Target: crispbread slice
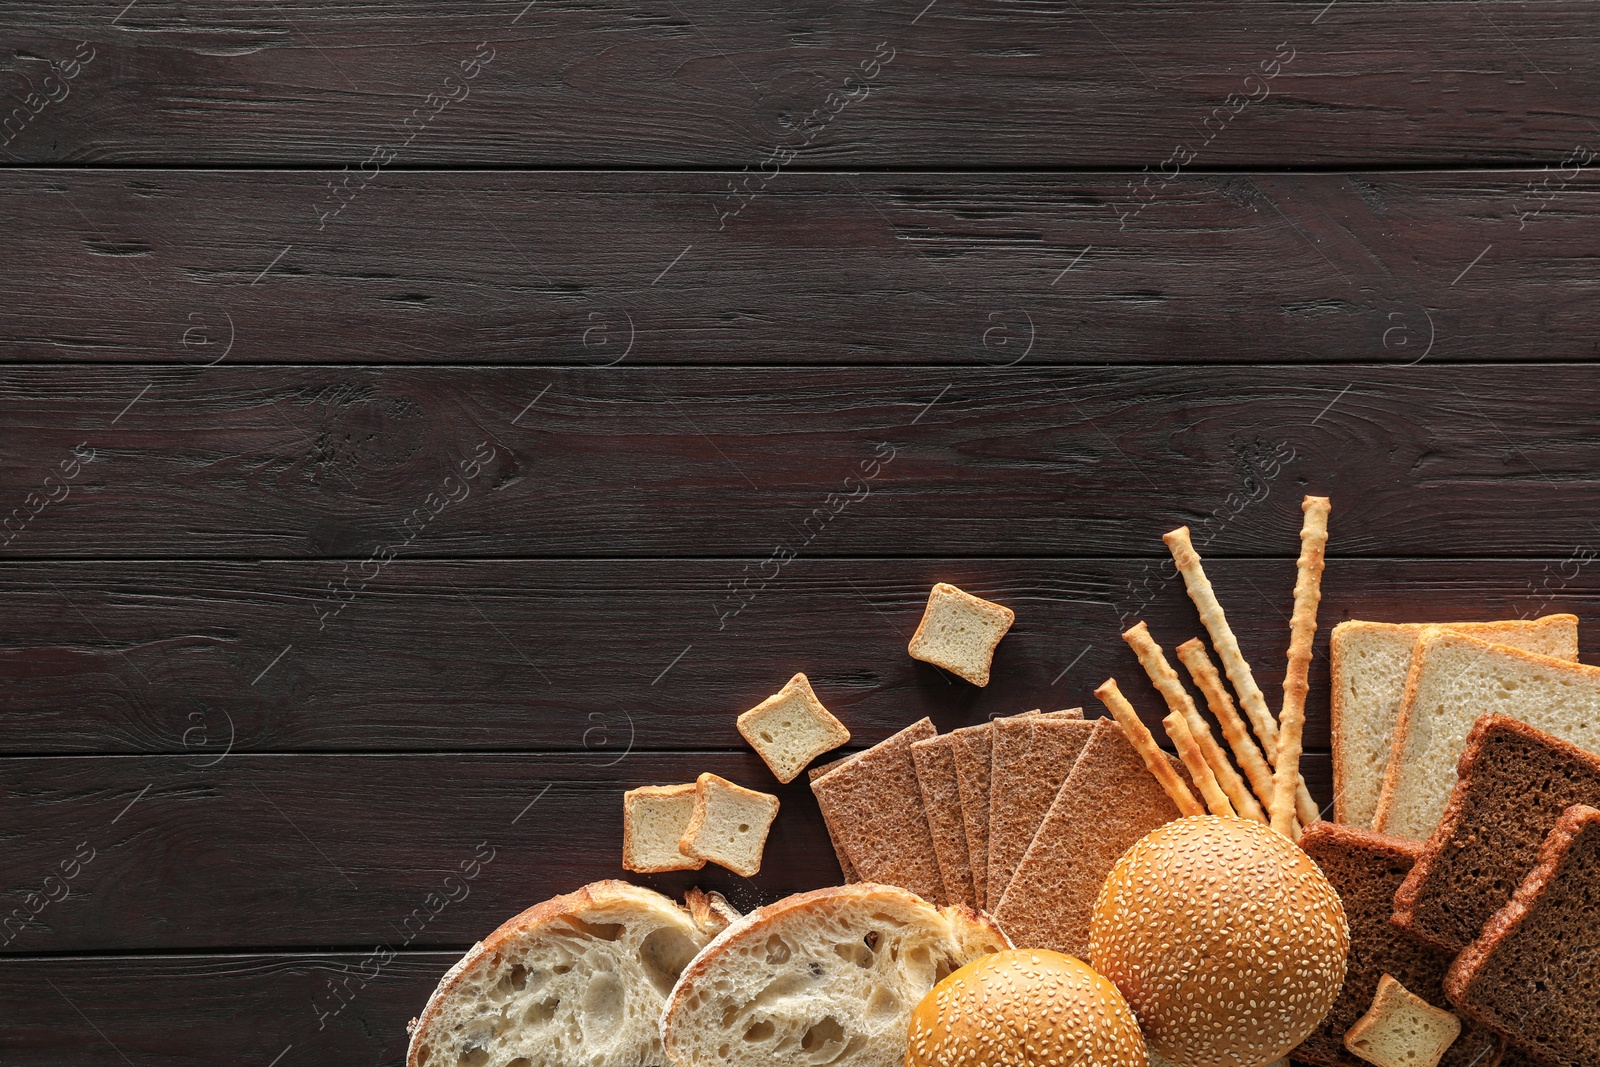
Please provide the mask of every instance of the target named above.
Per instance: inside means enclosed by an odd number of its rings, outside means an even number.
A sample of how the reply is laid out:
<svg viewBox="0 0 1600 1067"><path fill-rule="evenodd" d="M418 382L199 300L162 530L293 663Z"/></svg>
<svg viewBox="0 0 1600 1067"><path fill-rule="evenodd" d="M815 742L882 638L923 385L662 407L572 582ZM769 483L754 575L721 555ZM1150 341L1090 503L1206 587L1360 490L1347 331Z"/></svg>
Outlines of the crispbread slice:
<svg viewBox="0 0 1600 1067"><path fill-rule="evenodd" d="M979 686L988 685L992 657L995 647L1014 622L1015 614L1011 609L969 594L953 585L940 582L933 587L923 617L909 643L908 651L913 658L942 667Z"/></svg>
<svg viewBox="0 0 1600 1067"><path fill-rule="evenodd" d="M976 901L953 749L955 743L949 733L913 743L911 749L918 782L923 799L942 882L952 901L976 909Z"/></svg>
<svg viewBox="0 0 1600 1067"><path fill-rule="evenodd" d="M1096 896L1118 857L1146 834L1180 814L1114 720L1097 719L1091 736L1058 794L994 912L997 921L1018 946L1046 948L1081 957L1087 952L1090 920ZM1180 764L1172 760L1181 777L1188 779Z"/></svg>
<svg viewBox="0 0 1600 1067"><path fill-rule="evenodd" d="M986 900L1000 901L1016 869L1061 787L1093 732L1093 722L1045 715L1033 718L995 720L990 787L988 880Z"/></svg>
<svg viewBox="0 0 1600 1067"><path fill-rule="evenodd" d="M1394 727L1418 636L1427 625L1440 625L1484 640L1571 661L1578 660L1577 617L1569 614L1555 614L1536 619L1459 623L1386 623L1352 620L1334 626L1330 641L1331 671L1331 720L1336 822L1367 828L1371 826L1392 744Z"/></svg>
<svg viewBox="0 0 1600 1067"><path fill-rule="evenodd" d="M693 816L696 800L696 784L639 787L624 793L623 868L638 873L650 873L680 870L698 870L704 866L705 860L685 855L679 847L679 843Z"/></svg>
<svg viewBox="0 0 1600 1067"><path fill-rule="evenodd" d="M1600 749L1600 668L1493 644L1451 630L1430 628L1419 638L1397 722L1391 756L1373 827L1377 831L1411 839L1427 839L1439 821L1456 780L1456 766L1476 717L1488 711L1518 719L1592 752Z"/></svg>
<svg viewBox="0 0 1600 1067"><path fill-rule="evenodd" d="M860 881L847 855L842 847L837 833L823 812L824 824L841 870L844 883L850 884ZM860 753L854 753L849 756L842 757L808 770L808 781L812 781Z"/></svg>
<svg viewBox="0 0 1600 1067"><path fill-rule="evenodd" d="M1590 1066L1600 1062L1600 1017L1595 1010L1600 998L1600 953L1594 941L1596 915L1600 913L1600 810L1577 804L1563 814L1543 844L1537 865L1518 887L1511 901L1490 919L1479 937L1457 957L1445 981L1446 994L1464 1014L1511 1035L1518 1046L1550 1064Z"/></svg>
<svg viewBox="0 0 1600 1067"><path fill-rule="evenodd" d="M948 902L934 851L933 841L910 749L911 743L934 736L936 731L926 717L811 781L811 787L827 820L857 874L862 880L900 886L940 905Z"/></svg>
<svg viewBox="0 0 1600 1067"><path fill-rule="evenodd" d="M1376 1067L1438 1067L1461 1033L1463 1023L1456 1015L1433 1005L1412 993L1390 975L1383 974L1369 1011L1351 1027L1345 1037L1346 1048Z"/></svg>
<svg viewBox="0 0 1600 1067"><path fill-rule="evenodd" d="M1346 1048L1344 1036L1371 1007L1383 975L1391 975L1412 992L1437 1008L1447 1007L1442 984L1451 957L1401 935L1389 922L1396 887L1404 879L1422 850L1421 845L1337 824L1318 822L1305 829L1299 844L1321 869L1341 898L1349 929L1351 946L1345 979L1336 1002L1317 1030L1291 1053L1294 1061L1319 1067L1363 1067L1365 1061ZM1469 1022L1441 1061L1443 1067L1497 1067L1504 1049L1504 1039L1480 1026Z"/></svg>
<svg viewBox="0 0 1600 1067"><path fill-rule="evenodd" d="M1443 817L1423 848L1419 860L1395 894L1393 922L1407 934L1454 955L1472 941L1537 862L1545 838L1565 810L1576 803L1600 808L1600 758L1524 723L1489 714L1477 720L1459 765L1459 777Z"/></svg>
<svg viewBox="0 0 1600 1067"><path fill-rule="evenodd" d="M968 837L968 851L975 905L980 910L989 906L986 896L988 853L990 784L994 725L993 721L952 731L952 754L956 769L965 829Z"/></svg>

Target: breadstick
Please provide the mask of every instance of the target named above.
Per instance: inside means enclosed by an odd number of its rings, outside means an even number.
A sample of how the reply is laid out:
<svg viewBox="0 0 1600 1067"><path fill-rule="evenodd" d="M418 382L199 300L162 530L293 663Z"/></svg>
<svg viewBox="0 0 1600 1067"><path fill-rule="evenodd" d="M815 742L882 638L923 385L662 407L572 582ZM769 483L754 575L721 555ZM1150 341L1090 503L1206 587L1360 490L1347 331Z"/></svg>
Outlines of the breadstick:
<svg viewBox="0 0 1600 1067"><path fill-rule="evenodd" d="M1239 697L1239 704L1254 728L1268 761L1276 761L1278 725L1253 677L1249 664L1244 658L1190 539L1189 530L1185 525L1162 536L1185 582L1188 593L1195 605L1228 677ZM1302 822L1308 824L1318 818L1318 809L1301 778L1297 787L1297 808Z"/></svg>
<svg viewBox="0 0 1600 1067"><path fill-rule="evenodd" d="M1308 684L1307 680L1320 598L1320 583L1324 567L1328 515L1332 505L1327 497L1305 496L1302 505L1304 516L1301 534L1302 547L1298 562L1293 611L1275 768L1275 790L1271 809L1273 829L1293 839L1292 823L1296 807L1296 796Z"/></svg>
<svg viewBox="0 0 1600 1067"><path fill-rule="evenodd" d="M1121 693L1113 677L1094 690L1094 694L1106 707L1122 728L1125 735L1139 753L1151 774L1156 778L1183 816L1202 815L1208 813L1174 769L1132 707Z"/></svg>
<svg viewBox="0 0 1600 1067"><path fill-rule="evenodd" d="M1207 653L1203 642L1197 637L1176 647L1177 655L1206 699L1210 710L1217 718L1227 741L1261 805L1269 808L1273 792L1273 768L1266 760L1251 734L1248 725L1241 719L1217 669Z"/></svg>
<svg viewBox="0 0 1600 1067"><path fill-rule="evenodd" d="M1206 802L1211 814L1223 817L1237 817L1227 796L1223 791L1181 714L1173 711L1163 719L1163 725Z"/></svg>
<svg viewBox="0 0 1600 1067"><path fill-rule="evenodd" d="M1126 643L1132 648L1153 684L1161 694L1170 711L1182 717L1199 750L1234 810L1241 816L1263 823L1268 822L1266 814L1215 739L1175 671L1171 668L1161 648L1150 635L1146 624L1142 621L1121 635Z"/></svg>

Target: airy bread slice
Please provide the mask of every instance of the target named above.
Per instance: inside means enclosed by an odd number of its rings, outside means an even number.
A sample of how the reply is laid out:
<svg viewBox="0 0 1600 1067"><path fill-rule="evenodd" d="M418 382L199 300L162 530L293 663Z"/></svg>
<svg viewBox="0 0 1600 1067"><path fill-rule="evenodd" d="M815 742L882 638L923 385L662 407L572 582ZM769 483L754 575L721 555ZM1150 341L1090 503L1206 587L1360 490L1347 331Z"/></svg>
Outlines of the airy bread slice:
<svg viewBox="0 0 1600 1067"><path fill-rule="evenodd" d="M1477 716L1490 712L1518 719L1592 752L1600 750L1600 668L1514 649L1441 628L1427 628L1419 638L1397 722L1391 756L1373 825L1376 831L1416 840L1428 838L1440 820L1456 780L1456 766Z"/></svg>
<svg viewBox="0 0 1600 1067"><path fill-rule="evenodd" d="M638 787L624 793L623 868L640 874L681 870L698 870L704 866L706 860L685 855L678 846L694 814L697 786L692 783L678 785Z"/></svg>
<svg viewBox="0 0 1600 1067"><path fill-rule="evenodd" d="M847 759L810 783L824 817L858 876L867 881L898 885L939 904L947 900L911 752L911 743L935 736L936 730L925 717L875 746Z"/></svg>
<svg viewBox="0 0 1600 1067"><path fill-rule="evenodd" d="M915 895L897 887L865 883L795 895L751 913L716 938L685 970L669 997L660 1023L666 1055L676 1067L770 1067L779 1064L801 1067L901 1067L905 1059L911 1011L940 980L970 961L1011 946L992 923L959 906L939 910Z"/></svg>
<svg viewBox="0 0 1600 1067"><path fill-rule="evenodd" d="M923 618L909 643L908 651L913 658L945 668L978 686L987 686L994 649L1015 620L1015 613L1009 608L971 595L950 584L938 583L932 588Z"/></svg>
<svg viewBox="0 0 1600 1067"><path fill-rule="evenodd" d="M942 883L953 902L975 909L976 903L964 816L962 809L951 734L946 734L913 743L911 748L917 779L924 803Z"/></svg>
<svg viewBox="0 0 1600 1067"><path fill-rule="evenodd" d="M990 791L988 881L985 899L999 902L1060 788L1095 729L1092 721L1055 717L1053 713L1031 718L995 720Z"/></svg>
<svg viewBox="0 0 1600 1067"><path fill-rule="evenodd" d="M736 722L739 732L767 764L779 781L786 784L794 780L814 758L849 742L849 730L821 704L804 673L796 673L779 692L739 716Z"/></svg>
<svg viewBox="0 0 1600 1067"><path fill-rule="evenodd" d="M1577 804L1563 814L1541 848L1538 865L1521 883L1509 903L1492 917L1480 936L1459 955L1444 982L1448 997L1464 1014L1511 1035L1516 1044L1545 1063L1589 1067L1600 1062L1600 954L1595 945L1596 916L1600 914L1600 810Z"/></svg>
<svg viewBox="0 0 1600 1067"><path fill-rule="evenodd" d="M1347 1048L1362 1059L1379 1067L1437 1067L1462 1030L1461 1020L1452 1013L1436 1007L1412 993L1390 975L1381 976L1370 1010L1351 1027L1344 1039Z"/></svg>
<svg viewBox="0 0 1600 1067"><path fill-rule="evenodd" d="M505 922L447 971L419 1017L411 1021L406 1067L640 1067L664 1062L658 1022L665 999L685 967L712 938L693 921L689 912L656 892L617 881L601 881L535 906Z"/></svg>
<svg viewBox="0 0 1600 1067"><path fill-rule="evenodd" d="M1352 620L1334 626L1330 641L1332 685L1331 718L1336 822L1366 828L1371 826L1390 753L1394 728L1417 639L1426 625L1441 625L1483 640L1571 661L1578 659L1577 618L1567 613L1526 620L1465 623L1386 623Z"/></svg>
<svg viewBox="0 0 1600 1067"><path fill-rule="evenodd" d="M745 877L752 877L759 872L766 839L779 808L778 797L741 787L714 774L704 773L697 778L695 804L690 821L679 843L679 848L685 855L715 863Z"/></svg>
<svg viewBox="0 0 1600 1067"><path fill-rule="evenodd" d="M1423 848L1420 859L1395 894L1393 923L1409 935L1455 955L1476 937L1537 862L1544 840L1564 811L1576 803L1600 808L1600 758L1516 720L1487 714L1476 722L1459 765L1459 777L1443 817Z"/></svg>

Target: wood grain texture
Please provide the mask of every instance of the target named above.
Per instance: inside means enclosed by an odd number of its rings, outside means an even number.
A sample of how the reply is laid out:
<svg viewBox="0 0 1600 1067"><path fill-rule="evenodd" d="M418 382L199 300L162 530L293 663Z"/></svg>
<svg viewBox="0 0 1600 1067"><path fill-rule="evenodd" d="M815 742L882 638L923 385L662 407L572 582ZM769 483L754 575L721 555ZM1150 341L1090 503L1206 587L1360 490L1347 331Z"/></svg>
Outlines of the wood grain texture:
<svg viewBox="0 0 1600 1067"><path fill-rule="evenodd" d="M776 145L801 149L801 162L836 166L933 165L1026 167L1157 164L1184 143L1206 164L1463 161L1483 158L1555 160L1578 140L1590 140L1600 80L1593 47L1596 13L1581 0L1542 0L1520 4L1344 3L1119 2L1029 6L990 0L845 5L829 0L730 5L506 0L461 12L424 3L208 2L44 3L8 3L0 31L12 43L4 111L29 113L3 148L13 158L37 162L330 162L354 167L381 143L411 164L754 166ZM82 41L89 60L65 89L43 83L51 62L74 56ZM1256 100L1210 137L1203 122L1233 97ZM1276 56L1293 56L1269 82L1246 81ZM461 66L482 46L492 58L468 81ZM863 74L861 63L879 53L893 58Z"/></svg>
<svg viewBox="0 0 1600 1067"><path fill-rule="evenodd" d="M14 557L345 556L356 565L379 556L611 556L932 555L1130 556L1160 552L1159 534L1182 523L1214 523L1204 555L1276 555L1291 545L1302 491L1334 498L1333 553L1344 556L1561 555L1593 539L1600 441L1588 428L1600 388L1587 365L1441 367L1406 367L702 369L378 368L13 368L0 372L0 484L7 487L4 552ZM67 480L59 472L85 444L94 454Z"/></svg>
<svg viewBox="0 0 1600 1067"><path fill-rule="evenodd" d="M587 367L709 363L777 366L935 363L963 367L1054 364L1554 361L1593 359L1600 321L1592 291L1600 202L1582 154L1564 168L1457 173L1182 175L1163 188L1128 189L1142 174L786 174L732 196L729 173L385 173L332 194L327 172L43 171L0 173L0 208L11 220L0 310L0 361L216 363L533 363ZM323 225L331 202L346 205Z"/></svg>
<svg viewBox="0 0 1600 1067"><path fill-rule="evenodd" d="M531 904L596 879L621 877L621 793L632 785L683 782L706 770L774 793L782 802L758 878L749 881L717 867L635 879L673 894L693 884L721 890L742 911L795 892L839 883L840 875L816 804L803 781L779 787L754 753L633 753L618 762L576 760L566 755L233 755L207 769L177 756L12 758L1 761L0 839L7 842L8 872L0 919L36 911L29 923L13 920L0 954L253 947L464 947ZM1331 800L1331 765L1325 754L1306 759L1306 776L1315 796ZM61 862L76 854L89 857L61 887ZM30 892L57 897L32 909Z"/></svg>

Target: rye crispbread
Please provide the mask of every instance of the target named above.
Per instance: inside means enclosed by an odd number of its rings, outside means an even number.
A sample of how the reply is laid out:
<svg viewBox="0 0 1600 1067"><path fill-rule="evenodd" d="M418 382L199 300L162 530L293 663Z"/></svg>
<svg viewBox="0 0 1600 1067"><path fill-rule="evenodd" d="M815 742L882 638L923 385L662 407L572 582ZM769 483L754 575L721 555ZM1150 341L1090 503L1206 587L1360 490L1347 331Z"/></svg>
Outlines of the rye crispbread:
<svg viewBox="0 0 1600 1067"><path fill-rule="evenodd" d="M995 721L990 788L988 880L985 900L999 901L1047 812L1094 729L1093 722L1051 715Z"/></svg>
<svg viewBox="0 0 1600 1067"><path fill-rule="evenodd" d="M1420 858L1395 895L1393 923L1409 935L1454 954L1476 938L1488 919L1508 901L1517 886L1534 866L1545 838L1565 809L1577 803L1600 807L1600 758L1517 720L1487 714L1476 722L1459 765L1459 777L1443 817L1424 846Z"/></svg>
<svg viewBox="0 0 1600 1067"><path fill-rule="evenodd" d="M956 742L948 733L912 743L911 752L929 826L941 879L952 903L959 903L976 910L976 901L953 749Z"/></svg>
<svg viewBox="0 0 1600 1067"><path fill-rule="evenodd" d="M1451 958L1401 935L1389 922L1395 889L1413 866L1422 846L1350 827L1320 821L1305 829L1299 844L1316 862L1340 896L1349 925L1351 945L1345 980L1336 1003L1319 1028L1291 1053L1294 1060L1320 1067L1364 1067L1366 1061L1352 1054L1344 1045L1345 1034L1371 1007L1382 976L1387 973L1416 995L1436 1007L1448 1009L1442 983ZM1443 1067L1497 1067L1505 1042L1481 1026L1467 1025L1440 1062Z"/></svg>
<svg viewBox="0 0 1600 1067"><path fill-rule="evenodd" d="M840 868L844 884L852 884L860 881L848 857L840 844L839 837L834 828L828 821L826 813L823 813L823 822ZM808 770L808 782L812 781L860 753L853 753L849 756L841 757Z"/></svg>

